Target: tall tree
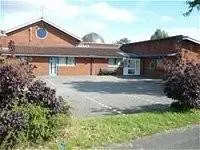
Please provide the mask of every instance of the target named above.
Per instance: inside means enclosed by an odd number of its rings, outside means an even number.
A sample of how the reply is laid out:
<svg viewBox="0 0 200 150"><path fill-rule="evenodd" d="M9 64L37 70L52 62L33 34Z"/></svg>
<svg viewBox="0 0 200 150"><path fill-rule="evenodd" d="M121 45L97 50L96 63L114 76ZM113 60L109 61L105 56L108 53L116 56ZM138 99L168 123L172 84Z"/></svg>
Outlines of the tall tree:
<svg viewBox="0 0 200 150"><path fill-rule="evenodd" d="M164 38L169 37L168 33L163 30L163 31L160 29L156 29L155 33L152 35L150 39L152 40L156 39L160 39Z"/></svg>
<svg viewBox="0 0 200 150"><path fill-rule="evenodd" d="M131 40L129 40L129 39L125 37L126 38L119 39L121 40L114 42L117 44L127 44L131 42Z"/></svg>
<svg viewBox="0 0 200 150"><path fill-rule="evenodd" d="M197 8L198 11L200 11L200 0L188 0L189 1L186 1L187 6L188 4L188 10L185 14L184 12L184 16L186 16L190 15L190 13L194 10L192 9Z"/></svg>

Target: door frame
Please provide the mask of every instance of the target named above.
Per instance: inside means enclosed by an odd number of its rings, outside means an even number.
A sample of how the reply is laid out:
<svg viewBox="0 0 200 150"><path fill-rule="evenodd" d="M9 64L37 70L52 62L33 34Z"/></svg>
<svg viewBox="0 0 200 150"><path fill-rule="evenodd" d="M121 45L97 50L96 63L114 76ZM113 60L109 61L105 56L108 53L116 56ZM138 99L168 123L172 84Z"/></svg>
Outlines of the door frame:
<svg viewBox="0 0 200 150"><path fill-rule="evenodd" d="M49 68L48 66L49 70L49 76L57 76L58 72L59 58L60 57L50 57L48 58L49 64ZM52 66L51 62L52 60L54 64L52 64L56 66L54 66L55 72L56 73L52 73L53 66Z"/></svg>
<svg viewBox="0 0 200 150"><path fill-rule="evenodd" d="M142 74L140 73L141 69L141 65L140 62L141 64L141 59L139 58L125 58L124 61L123 71L123 75L138 75ZM134 67L128 67L128 61L134 61ZM131 74L129 73L130 69L131 71L133 68L134 72L135 73Z"/></svg>

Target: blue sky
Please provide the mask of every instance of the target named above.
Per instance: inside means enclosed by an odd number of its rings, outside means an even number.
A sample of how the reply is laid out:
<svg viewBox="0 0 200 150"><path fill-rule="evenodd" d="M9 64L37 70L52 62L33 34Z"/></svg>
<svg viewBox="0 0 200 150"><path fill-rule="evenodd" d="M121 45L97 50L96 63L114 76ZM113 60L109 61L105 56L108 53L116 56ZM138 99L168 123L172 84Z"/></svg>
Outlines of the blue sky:
<svg viewBox="0 0 200 150"><path fill-rule="evenodd" d="M0 28L5 30L43 16L48 20L80 37L81 37L88 33L93 32L99 33L107 43L111 43L124 37L128 37L132 41L148 40L157 28L164 29L170 36L180 34L187 35L196 39L200 40L200 13L195 9L189 17L184 17L183 14L187 9L185 2L187 0L97 0L33 0L1 0L0 23Z"/></svg>

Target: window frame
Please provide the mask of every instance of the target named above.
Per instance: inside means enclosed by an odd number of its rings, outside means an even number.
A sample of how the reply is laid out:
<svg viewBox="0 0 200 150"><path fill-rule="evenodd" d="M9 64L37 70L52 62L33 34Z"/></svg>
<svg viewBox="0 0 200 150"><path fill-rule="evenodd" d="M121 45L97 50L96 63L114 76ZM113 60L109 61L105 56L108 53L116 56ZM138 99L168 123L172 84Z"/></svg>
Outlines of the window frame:
<svg viewBox="0 0 200 150"><path fill-rule="evenodd" d="M141 59L137 58L126 58L123 63L124 63L123 70L123 75L140 75L141 73Z"/></svg>
<svg viewBox="0 0 200 150"><path fill-rule="evenodd" d="M75 66L76 65L75 58L76 57L65 57L66 61L65 59L66 66ZM73 58L73 64L68 64L68 60L69 58Z"/></svg>
<svg viewBox="0 0 200 150"><path fill-rule="evenodd" d="M39 39L44 39L48 36L48 32L45 28L39 27L36 29L36 37ZM39 30L42 29L46 31L46 36L42 38L38 36L38 30Z"/></svg>
<svg viewBox="0 0 200 150"><path fill-rule="evenodd" d="M67 66L75 66L76 65L75 58L76 57L59 57L59 65L60 67ZM73 58L74 62L73 64L68 64L68 58ZM62 61L60 60L63 59ZM61 62L62 62L62 63L61 64Z"/></svg>
<svg viewBox="0 0 200 150"><path fill-rule="evenodd" d="M149 70L154 71L157 69L157 59L151 59L151 62L149 64Z"/></svg>
<svg viewBox="0 0 200 150"><path fill-rule="evenodd" d="M119 67L121 65L122 59L120 58L108 58L108 63L108 67ZM111 64L109 63L110 61L109 62L110 59L114 59L114 63L117 63L115 64ZM117 60L119 60L118 63L117 62Z"/></svg>
<svg viewBox="0 0 200 150"><path fill-rule="evenodd" d="M156 69L163 69L164 67L164 60L162 58L158 58L156 61Z"/></svg>

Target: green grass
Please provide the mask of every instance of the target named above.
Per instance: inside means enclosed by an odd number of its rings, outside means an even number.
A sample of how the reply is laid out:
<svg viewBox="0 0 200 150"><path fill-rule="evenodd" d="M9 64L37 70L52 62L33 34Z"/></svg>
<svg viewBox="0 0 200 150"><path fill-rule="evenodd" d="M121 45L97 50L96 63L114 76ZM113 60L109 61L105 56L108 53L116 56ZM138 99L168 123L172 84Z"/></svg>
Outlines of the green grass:
<svg viewBox="0 0 200 150"><path fill-rule="evenodd" d="M195 124L200 122L200 110L192 110L188 112L173 112L169 111L161 112L149 112L136 114L124 115L97 117L81 119L73 119L71 127L67 129L63 130L63 134L56 140L67 142L68 148L73 148L78 147L81 149L89 148L95 146L99 146L111 143L125 142L126 141L155 133L162 132L174 128L191 125L191 124ZM49 148L46 149L57 149L57 142L52 142L45 145Z"/></svg>

